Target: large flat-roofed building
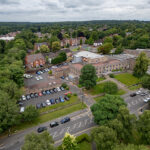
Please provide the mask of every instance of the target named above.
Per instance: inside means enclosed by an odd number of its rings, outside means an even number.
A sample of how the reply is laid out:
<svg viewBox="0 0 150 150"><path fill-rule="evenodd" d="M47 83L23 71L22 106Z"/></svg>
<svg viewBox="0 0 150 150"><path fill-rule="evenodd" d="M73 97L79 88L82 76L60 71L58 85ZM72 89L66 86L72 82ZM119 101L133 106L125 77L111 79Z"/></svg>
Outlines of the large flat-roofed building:
<svg viewBox="0 0 150 150"><path fill-rule="evenodd" d="M77 60L79 60L83 62L86 62L92 64L102 62L107 61L107 57L106 57L103 55L98 54L86 51L80 51L82 52L78 52L78 53L74 55L74 61L72 62L76 63L77 62L78 64Z"/></svg>

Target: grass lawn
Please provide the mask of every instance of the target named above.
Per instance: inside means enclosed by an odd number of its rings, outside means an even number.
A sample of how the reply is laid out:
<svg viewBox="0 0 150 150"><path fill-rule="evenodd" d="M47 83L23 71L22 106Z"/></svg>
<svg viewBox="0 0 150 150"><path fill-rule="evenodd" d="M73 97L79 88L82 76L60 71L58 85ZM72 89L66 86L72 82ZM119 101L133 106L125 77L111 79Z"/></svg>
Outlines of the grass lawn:
<svg viewBox="0 0 150 150"><path fill-rule="evenodd" d="M79 110L86 108L86 105L81 103L80 101L80 103L72 105L72 106L62 109L52 112L41 115L34 121L30 123L23 123L13 128L12 131L19 130L24 130L24 129L32 127L48 121L50 121L54 119L58 118L62 116L64 116Z"/></svg>
<svg viewBox="0 0 150 150"><path fill-rule="evenodd" d="M83 141L83 142L79 144L79 150L92 150L91 143L89 143L85 141Z"/></svg>
<svg viewBox="0 0 150 150"><path fill-rule="evenodd" d="M97 82L99 82L104 80L107 79L103 77L99 77L97 80Z"/></svg>
<svg viewBox="0 0 150 150"><path fill-rule="evenodd" d="M79 50L78 46L77 48L72 49L71 51L75 52Z"/></svg>
<svg viewBox="0 0 150 150"><path fill-rule="evenodd" d="M135 78L132 74L126 73L122 73L124 74L115 75L115 79L116 79L127 86L131 86L133 87L129 87L130 90L134 90L140 88L141 86L140 85L136 86L132 86L133 85L139 83L140 79L139 80L136 76Z"/></svg>
<svg viewBox="0 0 150 150"><path fill-rule="evenodd" d="M44 108L39 109L39 111L40 113L45 112L58 108L58 109L64 106L72 104L77 102L81 102L80 101L77 96L72 96L69 101L65 101L64 103L59 103L54 105L48 106Z"/></svg>

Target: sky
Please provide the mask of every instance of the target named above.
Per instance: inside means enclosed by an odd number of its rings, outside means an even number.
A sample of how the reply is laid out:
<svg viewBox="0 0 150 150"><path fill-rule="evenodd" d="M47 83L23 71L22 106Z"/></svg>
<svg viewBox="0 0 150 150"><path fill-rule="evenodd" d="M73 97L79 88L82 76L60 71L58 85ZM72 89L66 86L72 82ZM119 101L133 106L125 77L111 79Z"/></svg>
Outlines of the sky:
<svg viewBox="0 0 150 150"><path fill-rule="evenodd" d="M7 22L50 22L71 21L75 21L96 20L142 20L149 21L150 19L150 0L0 0L0 21Z"/></svg>

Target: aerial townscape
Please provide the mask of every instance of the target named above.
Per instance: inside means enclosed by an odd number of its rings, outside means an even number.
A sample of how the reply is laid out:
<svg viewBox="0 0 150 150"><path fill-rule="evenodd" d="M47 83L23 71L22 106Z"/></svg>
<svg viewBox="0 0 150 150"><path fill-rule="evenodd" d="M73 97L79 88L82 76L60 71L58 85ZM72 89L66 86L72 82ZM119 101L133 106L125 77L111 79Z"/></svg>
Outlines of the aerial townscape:
<svg viewBox="0 0 150 150"><path fill-rule="evenodd" d="M30 2L23 0L0 0L0 150L150 150L150 22L149 18L150 10L150 2L146 0L139 1L131 0L126 1L102 0L71 1L65 0L30 0Z"/></svg>

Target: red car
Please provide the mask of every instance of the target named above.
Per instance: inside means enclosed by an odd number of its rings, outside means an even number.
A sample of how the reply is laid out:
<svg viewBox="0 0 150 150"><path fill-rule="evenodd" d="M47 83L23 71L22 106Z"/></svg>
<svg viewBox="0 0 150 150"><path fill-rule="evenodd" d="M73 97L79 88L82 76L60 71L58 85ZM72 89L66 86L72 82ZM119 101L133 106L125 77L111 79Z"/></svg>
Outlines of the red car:
<svg viewBox="0 0 150 150"><path fill-rule="evenodd" d="M42 93L40 92L37 94L40 96L42 96Z"/></svg>
<svg viewBox="0 0 150 150"><path fill-rule="evenodd" d="M72 92L68 91L70 92L66 92L64 95L72 94Z"/></svg>

